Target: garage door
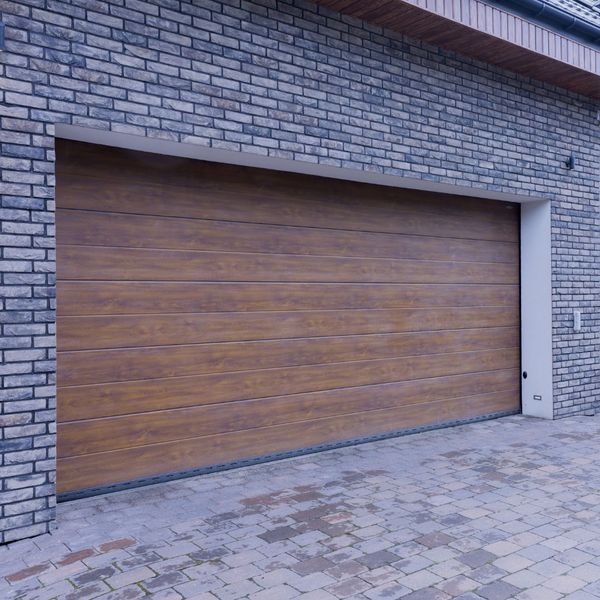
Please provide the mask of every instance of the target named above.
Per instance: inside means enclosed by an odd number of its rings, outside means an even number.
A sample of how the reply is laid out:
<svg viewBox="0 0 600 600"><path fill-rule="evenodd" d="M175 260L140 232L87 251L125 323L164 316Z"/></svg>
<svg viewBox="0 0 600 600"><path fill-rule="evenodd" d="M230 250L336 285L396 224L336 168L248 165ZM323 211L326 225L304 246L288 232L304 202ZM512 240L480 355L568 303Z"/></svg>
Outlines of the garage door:
<svg viewBox="0 0 600 600"><path fill-rule="evenodd" d="M57 148L58 328L58 488L62 494L395 431L519 409L519 216L514 205L181 159L60 141Z"/></svg>

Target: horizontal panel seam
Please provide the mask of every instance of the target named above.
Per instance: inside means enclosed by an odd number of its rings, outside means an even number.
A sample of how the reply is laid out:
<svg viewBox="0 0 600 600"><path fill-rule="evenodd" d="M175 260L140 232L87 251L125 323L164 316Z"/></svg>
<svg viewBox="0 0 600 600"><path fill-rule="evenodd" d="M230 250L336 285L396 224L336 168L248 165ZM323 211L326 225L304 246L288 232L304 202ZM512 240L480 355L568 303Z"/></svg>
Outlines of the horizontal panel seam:
<svg viewBox="0 0 600 600"><path fill-rule="evenodd" d="M325 258L342 261L341 260L406 262L446 264L446 263L488 265L519 265L520 261L516 255L516 260L490 261L470 260L403 257L326 254L282 252L267 252L232 250L210 250L187 248L177 248L125 246L90 243L67 243L57 245L57 251L67 248L100 248L114 250L130 250L144 252L157 252L206 254L217 255L222 254L226 256L235 255L269 257L293 257L313 259Z"/></svg>
<svg viewBox="0 0 600 600"><path fill-rule="evenodd" d="M450 379L454 380L462 378L475 377L480 375L509 374L514 374L518 376L520 371L518 367L509 367L511 368L494 369L487 371L479 371L423 378L404 380L377 382L360 385L344 386L285 394L280 394L247 398L243 398L206 404L196 404L129 413L124 413L79 419L59 420L59 424L76 423L85 423L99 421L106 421L140 415L180 412L195 408L205 408L223 406L233 406L244 403L265 401L276 399L292 398L299 396L317 394L325 394L330 392L360 390L373 387L395 386L399 384L426 384L430 382L434 384L439 383L443 380ZM493 390L497 392L506 390ZM475 396L481 394L470 394ZM413 404L421 404L417 402Z"/></svg>
<svg viewBox="0 0 600 600"><path fill-rule="evenodd" d="M109 385L130 384L136 382L167 381L177 379L181 379L199 377L206 377L211 375L226 376L233 373L255 373L268 371L272 371L278 369L291 369L307 367L320 367L339 365L349 365L353 363L370 363L379 361L402 360L432 356L438 357L443 356L453 356L463 354L496 352L504 350L520 350L520 346L509 346L505 347L481 349L482 350L469 350L462 352L425 354L417 355L411 355L396 357L389 357L372 359L354 360L330 363L323 363L269 367L261 369L245 369L237 371L227 371L215 373L201 373L189 375L183 375L167 377L135 379L131 380L101 382L84 384L64 385L57 385L57 389L69 389L102 386Z"/></svg>
<svg viewBox="0 0 600 600"><path fill-rule="evenodd" d="M355 229L347 229L331 227L316 227L308 225L297 225L281 223L272 223L260 221L242 221L231 219L224 219L196 218L187 216L169 215L165 215L150 213L141 213L114 211L99 211L94 209L72 208L63 207L59 210L68 210L85 212L145 217L179 219L184 219L190 221L199 221L223 223L234 223L242 225L255 225L271 227L289 227L299 229L308 229L326 231L337 231L351 233L359 233L385 235L400 236L424 237L440 239L450 239L470 241L492 242L511 244L519 244L518 233L519 222L516 218L514 223L507 223L507 230L510 227L515 230L516 239L482 238L463 237L422 234L415 232L406 233L390 231ZM484 224L493 224L498 222L492 219L490 220L485 219ZM446 217L446 215L432 212L424 214L437 215L441 217ZM461 218L457 214L455 218ZM60 239L60 231L57 239Z"/></svg>
<svg viewBox="0 0 600 600"><path fill-rule="evenodd" d="M466 332L470 331L505 330L513 329L518 330L519 326L517 323L513 325L509 325L446 329L436 330L420 330L416 331L375 333L320 336L314 336L291 338L283 338L282 341L323 340L335 340L339 338L357 337L362 338L368 337L415 336L444 333ZM275 342L279 341L279 338L256 340L238 340L218 342L204 342L181 344L168 344L156 346L139 346L131 348L97 349L70 351L60 351L61 354L73 353L102 352L126 352L132 349L135 350L163 350L173 348L188 348L203 347L209 345L216 345L257 344Z"/></svg>
<svg viewBox="0 0 600 600"><path fill-rule="evenodd" d="M143 444L136 446L101 451L84 454L59 457L59 460L71 459L115 452L116 453L133 449L145 448L180 442L186 442L225 435L234 435L242 431L254 431L263 429L267 429L318 422L364 414L369 414L394 410L394 406L385 408L347 413L319 418L282 423L263 427L249 428L244 430L224 432L199 436L193 436L160 442L155 443ZM519 392L519 387L493 392L466 396L462 396L435 401L405 405L397 408L398 410L411 407L433 405L439 405L443 403L464 399L471 399L501 394L508 392Z"/></svg>
<svg viewBox="0 0 600 600"><path fill-rule="evenodd" d="M331 337L342 338L356 336L379 335L395 335L405 333L433 333L445 331L460 331L472 329L468 327L458 327L451 330L442 328L438 329L424 329L410 330L403 332L388 331L361 333L338 334L334 336L320 336L316 335L297 337L290 337L244 338L237 340L211 340L203 342L188 342L185 344L177 344L181 346L188 345L195 345L227 343L274 341L285 341L303 339L311 340ZM58 354L81 352L121 350L131 350L145 348L160 348L173 346L176 344L158 344L139 346L106 346L90 348L61 348L59 343L57 351ZM520 327L519 323L516 321L512 323L504 325L490 325L478 327L477 329L493 329L505 327Z"/></svg>

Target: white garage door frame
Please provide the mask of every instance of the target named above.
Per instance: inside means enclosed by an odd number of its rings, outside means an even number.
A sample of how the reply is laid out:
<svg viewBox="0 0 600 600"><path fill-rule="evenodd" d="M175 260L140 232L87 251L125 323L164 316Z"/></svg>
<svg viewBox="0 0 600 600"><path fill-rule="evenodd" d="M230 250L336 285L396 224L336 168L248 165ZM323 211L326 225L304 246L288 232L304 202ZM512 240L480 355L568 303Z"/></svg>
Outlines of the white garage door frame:
<svg viewBox="0 0 600 600"><path fill-rule="evenodd" d="M54 134L59 138L127 149L235 165L276 170L386 186L476 197L482 200L499 200L521 204L521 354L522 376L522 411L525 415L549 419L553 419L552 349L551 200L517 193L507 193L360 170L266 156L262 154L222 150L196 144L185 143L57 123Z"/></svg>

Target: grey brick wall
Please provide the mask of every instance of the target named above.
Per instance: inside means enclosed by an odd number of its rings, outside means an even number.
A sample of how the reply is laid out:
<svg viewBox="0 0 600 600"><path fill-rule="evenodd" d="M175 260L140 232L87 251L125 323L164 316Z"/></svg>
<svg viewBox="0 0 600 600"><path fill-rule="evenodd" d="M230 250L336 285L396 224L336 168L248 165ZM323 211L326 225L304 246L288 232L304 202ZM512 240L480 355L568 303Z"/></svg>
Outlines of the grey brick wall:
<svg viewBox="0 0 600 600"><path fill-rule="evenodd" d="M46 531L53 514L55 373L53 211L54 123L66 123L254 153L552 198L553 204L554 332L555 413L560 417L588 409L598 397L599 261L598 225L599 141L596 103L340 16L299 0L149 0L0 0L0 17L6 24L6 49L0 52L1 282L2 292L0 487L0 543ZM584 310L584 327L578 335L571 331L573 307ZM563 162L572 150L577 154L577 169L568 172Z"/></svg>

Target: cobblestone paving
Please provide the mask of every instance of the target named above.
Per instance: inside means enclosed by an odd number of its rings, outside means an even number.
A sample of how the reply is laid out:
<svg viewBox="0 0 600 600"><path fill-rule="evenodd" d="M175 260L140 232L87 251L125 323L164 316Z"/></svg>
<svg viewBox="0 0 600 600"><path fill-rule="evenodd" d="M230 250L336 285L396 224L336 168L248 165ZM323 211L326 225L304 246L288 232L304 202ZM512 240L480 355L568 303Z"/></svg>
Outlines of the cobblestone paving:
<svg viewBox="0 0 600 600"><path fill-rule="evenodd" d="M505 419L430 432L68 503L58 506L58 528L55 533L0 548L0 599L77 599L132 600L138 598L216 600L290 600L378 599L434 600L457 599L582 600L600 598L600 418L578 417L552 422L511 416Z"/></svg>

